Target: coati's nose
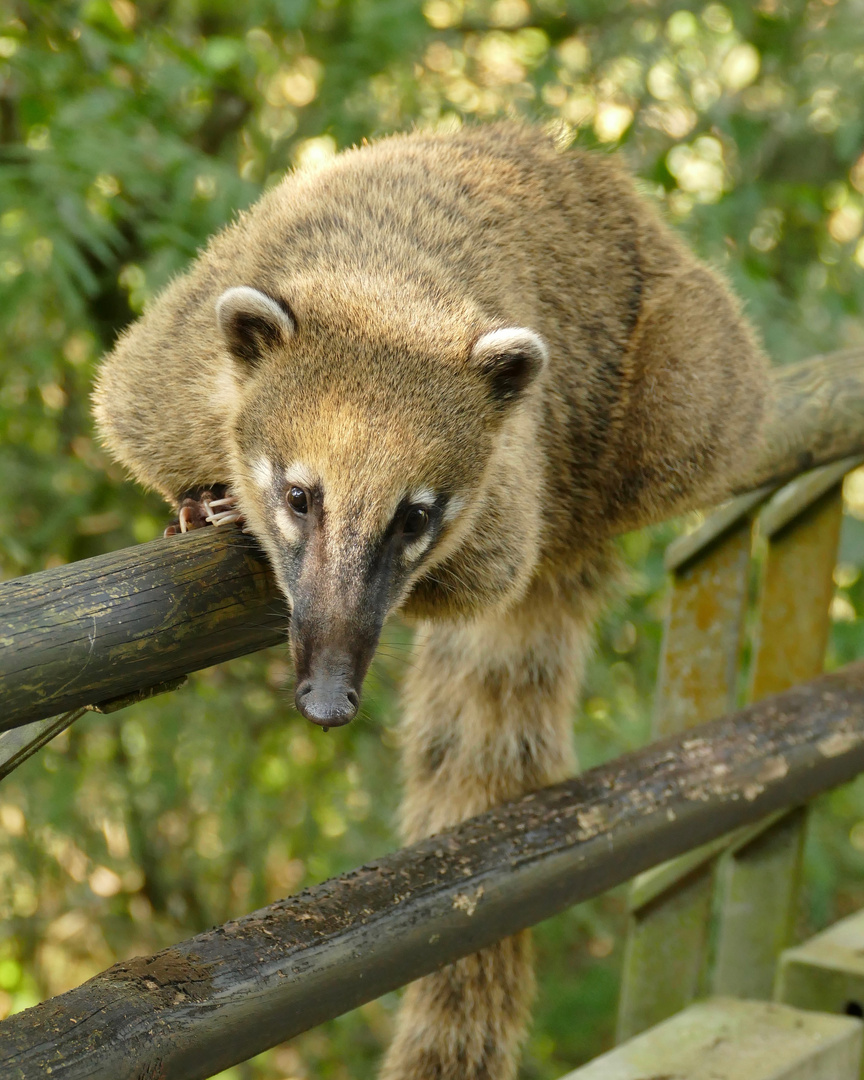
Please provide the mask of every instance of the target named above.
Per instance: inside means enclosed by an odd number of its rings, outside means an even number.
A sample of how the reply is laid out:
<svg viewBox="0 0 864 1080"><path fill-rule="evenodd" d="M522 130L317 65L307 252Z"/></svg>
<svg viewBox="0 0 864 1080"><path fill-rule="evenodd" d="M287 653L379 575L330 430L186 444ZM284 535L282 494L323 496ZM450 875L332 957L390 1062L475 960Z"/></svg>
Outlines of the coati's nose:
<svg viewBox="0 0 864 1080"><path fill-rule="evenodd" d="M298 684L295 695L296 706L303 716L314 723L326 728L342 726L350 722L356 714L359 706L359 695L352 688L346 688L342 680L325 680L316 684L310 678Z"/></svg>

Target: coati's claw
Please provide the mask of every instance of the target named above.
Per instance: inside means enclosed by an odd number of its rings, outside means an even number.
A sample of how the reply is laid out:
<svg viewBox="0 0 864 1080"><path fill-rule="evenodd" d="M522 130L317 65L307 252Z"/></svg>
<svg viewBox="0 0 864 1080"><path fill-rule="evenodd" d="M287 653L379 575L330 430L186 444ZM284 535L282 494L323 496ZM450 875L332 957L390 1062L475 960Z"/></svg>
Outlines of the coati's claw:
<svg viewBox="0 0 864 1080"><path fill-rule="evenodd" d="M180 501L177 519L167 526L163 535L167 537L204 527L208 525L218 526L234 523L242 524L245 520L236 506L234 497L228 494L224 485L216 485L207 489L197 489L187 492Z"/></svg>
<svg viewBox="0 0 864 1080"><path fill-rule="evenodd" d="M206 521L215 526L233 523L240 523L244 520L242 515L237 508L233 497L229 496L203 503L207 512Z"/></svg>
<svg viewBox="0 0 864 1080"><path fill-rule="evenodd" d="M226 512L222 513L209 515L206 520L212 525L217 526L240 522L243 516L238 512Z"/></svg>
<svg viewBox="0 0 864 1080"><path fill-rule="evenodd" d="M193 507L185 505L179 509L179 521L181 533L184 533L196 527L197 523L196 518L193 511Z"/></svg>

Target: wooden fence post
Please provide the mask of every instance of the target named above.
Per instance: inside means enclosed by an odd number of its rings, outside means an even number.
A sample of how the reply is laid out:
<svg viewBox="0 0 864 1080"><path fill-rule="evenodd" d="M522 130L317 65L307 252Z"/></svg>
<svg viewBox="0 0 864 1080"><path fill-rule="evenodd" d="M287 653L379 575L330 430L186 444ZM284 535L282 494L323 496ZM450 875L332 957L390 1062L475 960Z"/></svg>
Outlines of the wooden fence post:
<svg viewBox="0 0 864 1080"><path fill-rule="evenodd" d="M665 628L653 731L655 737L684 731L724 713L734 705L743 622L747 604L753 511L768 494L766 488L739 499L706 522L701 529L670 546L666 563L672 574L670 605ZM714 888L714 859L694 852L670 865L657 867L633 881L630 898L630 914L617 1028L617 1041L623 1041L678 1012L695 998L702 987L708 927Z"/></svg>
<svg viewBox="0 0 864 1080"><path fill-rule="evenodd" d="M754 702L821 673L829 632L833 577L842 519L842 481L845 473L856 466L860 459L849 459L809 472L780 491L765 507L759 522L760 534L767 542L754 644L750 697ZM778 956L791 940L796 912L806 815L803 808L773 825L724 860L720 876L717 946L713 974L713 990L719 994L768 999L772 994Z"/></svg>

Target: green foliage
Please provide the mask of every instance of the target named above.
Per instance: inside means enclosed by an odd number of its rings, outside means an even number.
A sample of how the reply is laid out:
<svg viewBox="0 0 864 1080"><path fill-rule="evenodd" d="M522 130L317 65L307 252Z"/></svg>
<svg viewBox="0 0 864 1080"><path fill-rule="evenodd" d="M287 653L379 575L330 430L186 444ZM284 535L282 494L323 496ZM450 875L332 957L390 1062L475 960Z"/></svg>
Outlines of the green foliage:
<svg viewBox="0 0 864 1080"><path fill-rule="evenodd" d="M5 512L0 518L0 575L9 577L158 536L166 508L125 481L95 445L87 405L94 362L115 336L212 233L294 163L310 164L357 140L417 123L449 126L511 113L551 123L588 145L621 149L651 195L700 252L730 275L777 363L864 340L864 9L860 0L736 0L726 3L603 0L234 0L5 0L0 10L0 453ZM0 796L0 1007L17 1009L74 984L117 958L155 949L360 862L396 844L395 688L409 639L394 625L372 671L363 721L323 738L289 708L285 652L277 649L200 674L181 692L105 718L83 720L4 783ZM542 997L523 1075L548 1080L609 1044L624 916L621 895L613 894L538 928ZM630 594L604 621L577 729L584 766L645 740L659 643L663 584L662 549L674 526L624 538L632 575ZM855 784L823 800L813 827L805 930L864 904L864 791ZM370 1077L393 1012L393 998L377 1002L230 1073L233 1078ZM864 480L851 481L830 663L863 653Z"/></svg>

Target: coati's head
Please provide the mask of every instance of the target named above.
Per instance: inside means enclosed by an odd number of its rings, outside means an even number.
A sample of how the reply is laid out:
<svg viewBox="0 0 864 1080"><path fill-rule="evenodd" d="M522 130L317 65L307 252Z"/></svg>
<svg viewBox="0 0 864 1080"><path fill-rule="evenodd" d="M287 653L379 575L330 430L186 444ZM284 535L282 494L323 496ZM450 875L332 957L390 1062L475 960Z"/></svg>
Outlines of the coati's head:
<svg viewBox="0 0 864 1080"><path fill-rule="evenodd" d="M285 300L247 286L228 289L217 302L217 321L236 376L239 404L232 423L232 484L249 526L265 548L292 607L290 638L296 669L296 704L303 716L324 727L344 725L356 715L361 687L386 615L398 608L417 614L469 614L480 605L503 603L523 589L537 559L543 471L519 430L537 414L535 386L546 366L546 345L530 328L484 324L474 313L454 313L429 300L393 309L394 297L376 295L368 280L356 286L363 296L324 296L325 288L296 287Z"/></svg>

